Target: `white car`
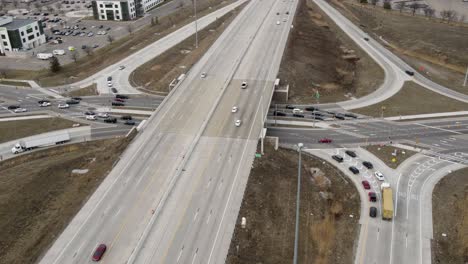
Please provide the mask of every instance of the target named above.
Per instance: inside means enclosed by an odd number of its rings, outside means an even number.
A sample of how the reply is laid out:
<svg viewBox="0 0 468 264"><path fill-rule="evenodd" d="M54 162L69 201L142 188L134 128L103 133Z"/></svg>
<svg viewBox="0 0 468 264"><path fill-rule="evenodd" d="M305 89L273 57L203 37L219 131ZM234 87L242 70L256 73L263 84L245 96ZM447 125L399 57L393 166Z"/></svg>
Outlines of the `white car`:
<svg viewBox="0 0 468 264"><path fill-rule="evenodd" d="M384 181L385 180L384 176L381 172L377 171L374 173L374 174L376 178L380 181Z"/></svg>
<svg viewBox="0 0 468 264"><path fill-rule="evenodd" d="M112 81L108 81L107 83L108 87L112 87Z"/></svg>
<svg viewBox="0 0 468 264"><path fill-rule="evenodd" d="M278 21L277 20L276 25L280 25L280 21Z"/></svg>
<svg viewBox="0 0 468 264"><path fill-rule="evenodd" d="M44 102L38 106L43 107L47 107L51 105L52 104L48 102Z"/></svg>
<svg viewBox="0 0 468 264"><path fill-rule="evenodd" d="M206 78L207 74L208 73L204 72L201 74L201 78Z"/></svg>
<svg viewBox="0 0 468 264"><path fill-rule="evenodd" d="M241 87L243 89L247 88L248 85L247 82L243 81L245 82L242 82Z"/></svg>
<svg viewBox="0 0 468 264"><path fill-rule="evenodd" d="M86 120L96 120L96 116L94 115L87 115L86 118Z"/></svg>
<svg viewBox="0 0 468 264"><path fill-rule="evenodd" d="M97 114L97 117L102 118L108 118L109 116L109 114L107 113L103 113L101 112Z"/></svg>
<svg viewBox="0 0 468 264"><path fill-rule="evenodd" d="M125 69L125 66L121 65L120 67L119 65L119 70L121 70Z"/></svg>
<svg viewBox="0 0 468 264"><path fill-rule="evenodd" d="M298 108L294 108L293 110L293 114L303 113L303 110Z"/></svg>
<svg viewBox="0 0 468 264"><path fill-rule="evenodd" d="M18 108L13 111L16 113L28 112L27 111L27 109L23 108Z"/></svg>
<svg viewBox="0 0 468 264"><path fill-rule="evenodd" d="M235 126L238 127L240 126L242 121L240 120L236 120L235 122Z"/></svg>
<svg viewBox="0 0 468 264"><path fill-rule="evenodd" d="M69 104L59 104L58 107L60 109L65 109L70 107Z"/></svg>
<svg viewBox="0 0 468 264"><path fill-rule="evenodd" d="M237 106L233 106L232 109L232 113L236 113L238 111L238 107Z"/></svg>

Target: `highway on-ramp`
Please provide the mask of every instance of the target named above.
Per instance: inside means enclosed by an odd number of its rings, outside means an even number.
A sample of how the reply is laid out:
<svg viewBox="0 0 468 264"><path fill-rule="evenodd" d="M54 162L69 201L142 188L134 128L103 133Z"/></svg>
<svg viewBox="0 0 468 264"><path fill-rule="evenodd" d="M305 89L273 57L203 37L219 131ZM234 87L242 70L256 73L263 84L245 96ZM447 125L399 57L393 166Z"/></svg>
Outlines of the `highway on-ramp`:
<svg viewBox="0 0 468 264"><path fill-rule="evenodd" d="M101 263L223 263L225 259L257 145L273 90L273 84L278 70L297 1L251 1L236 18L205 55L193 68L184 81L174 89L149 120L143 131L122 155L121 159L73 220L43 257L40 263L91 263L91 255L98 244L104 243L109 247ZM235 113L231 113L232 106L238 106L239 110ZM240 89L243 81L248 83L247 89ZM242 120L240 127L234 125L235 120ZM207 72L206 78L199 77L202 72Z"/></svg>

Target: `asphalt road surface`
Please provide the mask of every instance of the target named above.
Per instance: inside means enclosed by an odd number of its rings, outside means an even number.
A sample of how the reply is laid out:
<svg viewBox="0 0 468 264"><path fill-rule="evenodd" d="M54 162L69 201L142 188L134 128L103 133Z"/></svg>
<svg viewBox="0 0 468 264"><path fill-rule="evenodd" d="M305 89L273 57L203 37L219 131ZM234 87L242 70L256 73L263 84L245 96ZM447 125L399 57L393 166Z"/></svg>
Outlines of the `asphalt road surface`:
<svg viewBox="0 0 468 264"><path fill-rule="evenodd" d="M109 248L101 263L224 263L260 133L273 91L273 87L297 1L251 1L191 71L187 77L160 106L143 131L123 154L120 161L43 258L41 263L91 263L91 255L98 244L105 243ZM239 87L243 81L249 82L246 90ZM233 105L240 107L236 113L230 113ZM241 120L242 124L238 128L234 124L235 120ZM207 72L207 78L199 78L202 72ZM280 19L275 12L281 12Z"/></svg>

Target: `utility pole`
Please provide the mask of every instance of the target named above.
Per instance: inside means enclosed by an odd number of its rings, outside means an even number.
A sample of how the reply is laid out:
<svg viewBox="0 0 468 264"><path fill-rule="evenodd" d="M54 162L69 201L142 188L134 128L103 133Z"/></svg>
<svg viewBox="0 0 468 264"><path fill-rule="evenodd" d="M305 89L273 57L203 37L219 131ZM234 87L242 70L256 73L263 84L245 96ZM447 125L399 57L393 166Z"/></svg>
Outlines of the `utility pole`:
<svg viewBox="0 0 468 264"><path fill-rule="evenodd" d="M467 68L464 81L463 86L467 86L466 85L468 78L468 65Z"/></svg>
<svg viewBox="0 0 468 264"><path fill-rule="evenodd" d="M299 219L300 213L299 215L300 203L300 197L301 177L301 154L303 146L303 143L298 143L297 147L298 147L299 156L298 169L298 178L297 187L296 208L296 215L295 232L294 253L294 255L293 264L297 264L298 262L298 246L299 226Z"/></svg>
<svg viewBox="0 0 468 264"><path fill-rule="evenodd" d="M197 16L197 8L196 1L198 0L192 0L193 2L195 18L195 47L198 48L198 30L197 19L198 21Z"/></svg>

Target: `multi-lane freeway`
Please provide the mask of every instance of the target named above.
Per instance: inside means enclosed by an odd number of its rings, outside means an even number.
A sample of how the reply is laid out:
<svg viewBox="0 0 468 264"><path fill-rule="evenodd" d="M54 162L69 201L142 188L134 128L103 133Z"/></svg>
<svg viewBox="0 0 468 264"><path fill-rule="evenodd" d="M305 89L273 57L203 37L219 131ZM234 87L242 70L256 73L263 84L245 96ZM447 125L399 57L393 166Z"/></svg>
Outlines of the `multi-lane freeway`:
<svg viewBox="0 0 468 264"><path fill-rule="evenodd" d="M222 263L225 259L245 186L273 89L273 87L297 1L251 1L236 18L205 55L192 69L185 80L168 97L149 120L142 134L138 136L106 179L42 259L40 263L91 263L91 255L97 244L104 243L109 246L103 263ZM249 84L245 90L240 87L243 80ZM231 112L232 106L239 106L236 113ZM243 121L239 127L234 124L237 119ZM208 75L204 78L200 78L202 71Z"/></svg>

